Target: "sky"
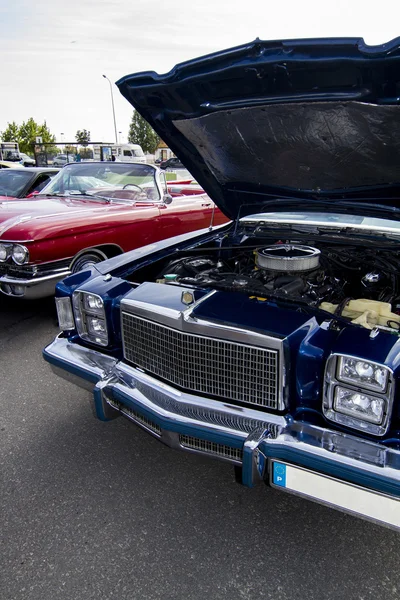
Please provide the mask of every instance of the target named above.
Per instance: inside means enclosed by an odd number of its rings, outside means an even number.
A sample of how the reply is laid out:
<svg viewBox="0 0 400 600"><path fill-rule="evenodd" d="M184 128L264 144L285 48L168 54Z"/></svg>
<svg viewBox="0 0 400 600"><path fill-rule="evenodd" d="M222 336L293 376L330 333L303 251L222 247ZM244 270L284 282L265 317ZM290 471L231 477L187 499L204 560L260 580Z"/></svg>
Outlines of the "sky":
<svg viewBox="0 0 400 600"><path fill-rule="evenodd" d="M400 35L400 2L393 0L329 0L287 0L283 1L253 0L185 0L181 2L169 2L161 0L41 0L37 3L30 0L1 1L0 6L1 77L0 82L0 131L4 130L8 122L16 121L18 125L30 117L41 123L45 121L58 141L74 141L77 129L89 129L92 141L114 142L115 138L109 82L101 76L106 75L112 83L119 140L126 141L133 108L120 94L114 82L124 75L140 71L153 70L159 73L166 73L177 63L209 53L252 41L257 37L267 40L319 37L362 37L370 45L384 43Z"/></svg>

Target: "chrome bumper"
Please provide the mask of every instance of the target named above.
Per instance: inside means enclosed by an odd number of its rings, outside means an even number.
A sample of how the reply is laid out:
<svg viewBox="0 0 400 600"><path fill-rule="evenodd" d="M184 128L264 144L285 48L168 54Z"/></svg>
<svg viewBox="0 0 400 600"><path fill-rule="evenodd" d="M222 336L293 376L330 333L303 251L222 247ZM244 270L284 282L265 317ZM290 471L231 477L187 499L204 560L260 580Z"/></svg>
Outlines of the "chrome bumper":
<svg viewBox="0 0 400 600"><path fill-rule="evenodd" d="M54 295L56 284L70 274L68 268L60 271L37 277L27 278L17 278L7 275L0 276L0 292L8 296L15 297L19 297L25 299L34 299L43 298Z"/></svg>
<svg viewBox="0 0 400 600"><path fill-rule="evenodd" d="M257 410L244 408L182 392L116 359L58 337L44 351L44 357L56 373L80 386L93 391L96 415L104 421L123 414L168 446L191 452L206 454L242 466L242 482L250 487L260 480L268 480L271 459L284 461L395 497L400 499L400 451L360 438L336 431L314 426Z"/></svg>

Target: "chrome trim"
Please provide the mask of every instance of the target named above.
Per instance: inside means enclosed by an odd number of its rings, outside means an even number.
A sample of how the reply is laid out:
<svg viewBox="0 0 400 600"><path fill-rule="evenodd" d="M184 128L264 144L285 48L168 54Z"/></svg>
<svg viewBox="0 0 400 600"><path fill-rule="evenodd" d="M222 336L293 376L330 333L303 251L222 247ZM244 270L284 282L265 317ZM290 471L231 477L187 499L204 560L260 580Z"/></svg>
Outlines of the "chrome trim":
<svg viewBox="0 0 400 600"><path fill-rule="evenodd" d="M22 297L25 299L36 299L54 295L55 291L55 285L70 274L69 269L64 269L64 270L39 277L33 277L29 279L15 278L8 275L0 276L0 292L8 296L15 297ZM12 293L12 290L7 291L7 286L20 286L24 288L24 293L19 295Z"/></svg>
<svg viewBox="0 0 400 600"><path fill-rule="evenodd" d="M103 298L98 294L83 290L79 288L72 293L72 308L77 331L80 338L100 347L108 346L109 342L108 324L104 304ZM103 340L99 342L94 337L88 330L87 321L87 317L97 317L104 322L106 331ZM84 296L92 296L101 300L102 305L102 309L87 309L84 305ZM96 336L101 339L102 335Z"/></svg>
<svg viewBox="0 0 400 600"><path fill-rule="evenodd" d="M21 266L26 265L29 261L29 252L28 248L24 245L20 243L14 243L12 249L11 256L12 260L16 265ZM18 247L22 248L25 253L25 254L23 262L19 262L15 259L14 254L14 249Z"/></svg>
<svg viewBox="0 0 400 600"><path fill-rule="evenodd" d="M257 427L268 428L271 423L282 426L286 423L284 418L251 408L244 408L217 400L207 399L200 396L180 391L133 367L119 361L115 366L112 374L107 383L107 389L136 397L140 395L140 404L160 416L174 415L177 420L190 422L200 427L206 427L211 430L223 431L237 435L244 439ZM107 401L107 392L104 388L102 391Z"/></svg>
<svg viewBox="0 0 400 600"><path fill-rule="evenodd" d="M77 375L71 373L63 368L50 364L50 368L55 375L63 379L68 382L73 384L84 390L89 392L93 392L94 387L96 383L88 381Z"/></svg>
<svg viewBox="0 0 400 600"><path fill-rule="evenodd" d="M187 310L181 311L127 298L123 298L121 302L121 313L124 311L129 314L151 320L162 325L184 332L242 343L254 346L258 346L281 351L283 343L281 339L253 331L215 322L202 320L192 315L194 309L217 292L213 291L206 295L197 302L191 305Z"/></svg>
<svg viewBox="0 0 400 600"><path fill-rule="evenodd" d="M129 362L160 378L188 391L201 393L230 401L240 401L250 405L276 410L279 396L278 378L279 356L277 350L182 332L138 316L123 312L122 319L125 359Z"/></svg>
<svg viewBox="0 0 400 600"><path fill-rule="evenodd" d="M244 441L251 432L258 427L265 430L272 426L283 427L287 424L284 417L272 414L254 408L238 406L180 391L173 387L163 383L140 370L114 358L72 342L60 334L45 350L44 358L53 365L55 361L64 363L68 374L68 380L77 379L77 384L86 389L85 377L98 380L96 387L100 390L106 403L108 397L114 398L114 392L121 393L127 398L135 398L135 402L145 409L158 416L171 418L175 421L195 424L199 427L234 435Z"/></svg>
<svg viewBox="0 0 400 600"><path fill-rule="evenodd" d="M315 503L335 509L343 513L352 515L396 531L400 530L398 525L384 520L383 513L381 519L358 512L353 508L346 508L342 505L341 500L333 495L329 500L321 499L311 493L307 493L275 484L273 478L273 463L277 462L288 467L295 467L296 470L300 471L321 477L325 481L333 481L345 486L344 489L351 488L364 492L373 493L377 498L382 499L386 498L397 502L399 511L400 511L400 499L394 496L366 488L356 484L344 481L323 473L319 473L303 467L284 461L273 459L268 460L269 466L269 476L268 481L270 486L280 491L309 500Z"/></svg>
<svg viewBox="0 0 400 600"><path fill-rule="evenodd" d="M319 249L310 246L291 244L276 244L278 245L260 249L256 251L256 260L257 266L268 271L285 272L305 272L318 268L321 253ZM282 255L283 250L287 255ZM299 254L294 257L293 253Z"/></svg>
<svg viewBox="0 0 400 600"><path fill-rule="evenodd" d="M225 459L236 464L241 465L242 461L243 453L242 449L199 438L185 434L179 434L179 441L182 448L193 450L200 454L204 454Z"/></svg>
<svg viewBox="0 0 400 600"><path fill-rule="evenodd" d="M331 468L348 467L364 477L370 476L400 487L400 451L350 434L318 427L254 409L240 407L181 392L114 358L71 342L59 335L44 351L45 358L54 365L66 370L79 379L92 378L99 380L94 389L101 395L104 408L116 413L106 398L117 400L137 412L162 423L160 441L171 447L183 449L179 442L179 434L185 426L187 431L197 428L196 438L203 432L205 439L219 435L225 439L233 438L243 445L243 472L246 485L253 485L258 480L266 477L268 459L282 456L282 451L289 451L293 457L304 457L328 464Z"/></svg>
<svg viewBox="0 0 400 600"><path fill-rule="evenodd" d="M89 388L92 392L96 382L106 379L112 372L118 362L115 358L106 355L96 350L90 349L71 342L60 333L52 343L47 346L45 350L52 368L59 370L61 368L65 375L66 379L85 389ZM62 367L55 365L51 361L52 358L62 361L63 365ZM88 380L93 382L92 384Z"/></svg>
<svg viewBox="0 0 400 600"><path fill-rule="evenodd" d="M325 368L322 407L323 413L328 420L335 422L352 429L378 436L382 436L387 432L390 422L393 407L395 386L393 370L385 364L372 361L361 356L355 356L346 354L334 353L328 357ZM360 418L335 411L333 407L335 389L337 386L382 399L386 399L386 409L383 422L380 424L374 424ZM361 360L383 367L388 371L388 378L387 385L384 391L380 392L358 384L340 380L337 376L338 361L342 357L349 358L360 361Z"/></svg>
<svg viewBox="0 0 400 600"><path fill-rule="evenodd" d="M286 388L286 359L283 340L254 331L215 322L199 319L192 314L195 308L217 292L213 290L187 309L182 311L128 298L122 299L121 304L120 318L123 352L125 358L128 354L125 339L123 321L125 315L141 318L171 329L193 336L213 338L221 342L227 341L248 346L252 348L258 348L277 352L278 364L276 375L276 404L267 408L282 410L286 407L288 390ZM158 285L149 283L144 285Z"/></svg>
<svg viewBox="0 0 400 600"><path fill-rule="evenodd" d="M110 406L125 416L130 420L138 425L145 430L153 435L158 438L161 436L161 428L156 424L146 417L117 401L111 398L108 398L107 401Z"/></svg>

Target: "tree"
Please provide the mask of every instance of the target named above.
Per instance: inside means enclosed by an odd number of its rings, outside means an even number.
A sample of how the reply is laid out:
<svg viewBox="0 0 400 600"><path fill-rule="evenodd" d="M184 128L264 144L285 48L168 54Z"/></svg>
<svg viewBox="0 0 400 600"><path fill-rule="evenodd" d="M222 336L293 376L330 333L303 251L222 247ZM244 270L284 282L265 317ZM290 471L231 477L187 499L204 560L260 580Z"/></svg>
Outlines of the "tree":
<svg viewBox="0 0 400 600"><path fill-rule="evenodd" d="M128 140L130 143L139 144L145 153L155 154L154 153L159 143L160 138L147 121L135 110L134 110L128 134Z"/></svg>
<svg viewBox="0 0 400 600"><path fill-rule="evenodd" d="M51 133L47 126L46 121L41 125L35 122L33 118L29 118L26 122L23 122L19 128L19 147L22 152L32 152L32 148L36 141L36 137L41 137L44 144L48 144L55 143L56 139ZM47 151L49 151L50 147L47 147Z"/></svg>
<svg viewBox="0 0 400 600"><path fill-rule="evenodd" d="M87 146L90 142L90 131L89 131L85 129L81 130L77 130L75 137L77 142L83 146Z"/></svg>
<svg viewBox="0 0 400 600"><path fill-rule="evenodd" d="M9 142L18 142L19 140L19 128L15 121L11 122L13 123L8 123L6 128L5 131L0 133L0 137L2 141Z"/></svg>
<svg viewBox="0 0 400 600"><path fill-rule="evenodd" d="M75 146L69 145L65 145L62 153L73 154L75 155L77 151L77 149Z"/></svg>
<svg viewBox="0 0 400 600"><path fill-rule="evenodd" d="M41 137L43 142L47 144L51 144L55 142L55 136L51 134L51 133L45 121L42 125L35 122L33 118L30 118L19 126L15 122L9 123L5 131L0 134L1 139L4 141L16 141L19 145L20 151L26 153L32 153L34 144L36 140L36 137ZM49 146L46 151L50 151Z"/></svg>

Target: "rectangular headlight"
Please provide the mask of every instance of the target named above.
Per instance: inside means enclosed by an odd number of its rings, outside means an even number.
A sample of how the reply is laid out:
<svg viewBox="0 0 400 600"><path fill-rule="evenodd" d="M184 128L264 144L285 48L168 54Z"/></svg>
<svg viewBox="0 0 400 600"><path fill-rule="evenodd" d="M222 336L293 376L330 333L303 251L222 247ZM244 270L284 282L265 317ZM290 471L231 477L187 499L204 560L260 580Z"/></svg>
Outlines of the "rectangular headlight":
<svg viewBox="0 0 400 600"><path fill-rule="evenodd" d="M73 295L73 304L76 326L79 336L83 339L92 343L104 346L108 346L108 332L103 300L100 296L82 291L76 291Z"/></svg>
<svg viewBox="0 0 400 600"><path fill-rule="evenodd" d="M328 358L325 370L323 400L323 413L327 419L353 429L380 436L385 434L389 425L392 410L394 394L394 382L392 369L384 365L362 358L338 354L333 354Z"/></svg>
<svg viewBox="0 0 400 600"><path fill-rule="evenodd" d="M364 388L370 390L375 390L379 392L384 392L387 386L389 371L385 366L373 362L347 356L341 356L338 361L337 374L337 379L342 382L347 382Z"/></svg>
<svg viewBox="0 0 400 600"><path fill-rule="evenodd" d="M62 331L66 331L71 330L75 328L75 324L74 319L72 308L71 301L69 297L56 297L55 300L58 319L59 326Z"/></svg>
<svg viewBox="0 0 400 600"><path fill-rule="evenodd" d="M336 412L361 419L365 421L379 425L383 422L387 402L384 398L380 398L375 396L363 393L345 387L335 386L333 408Z"/></svg>

